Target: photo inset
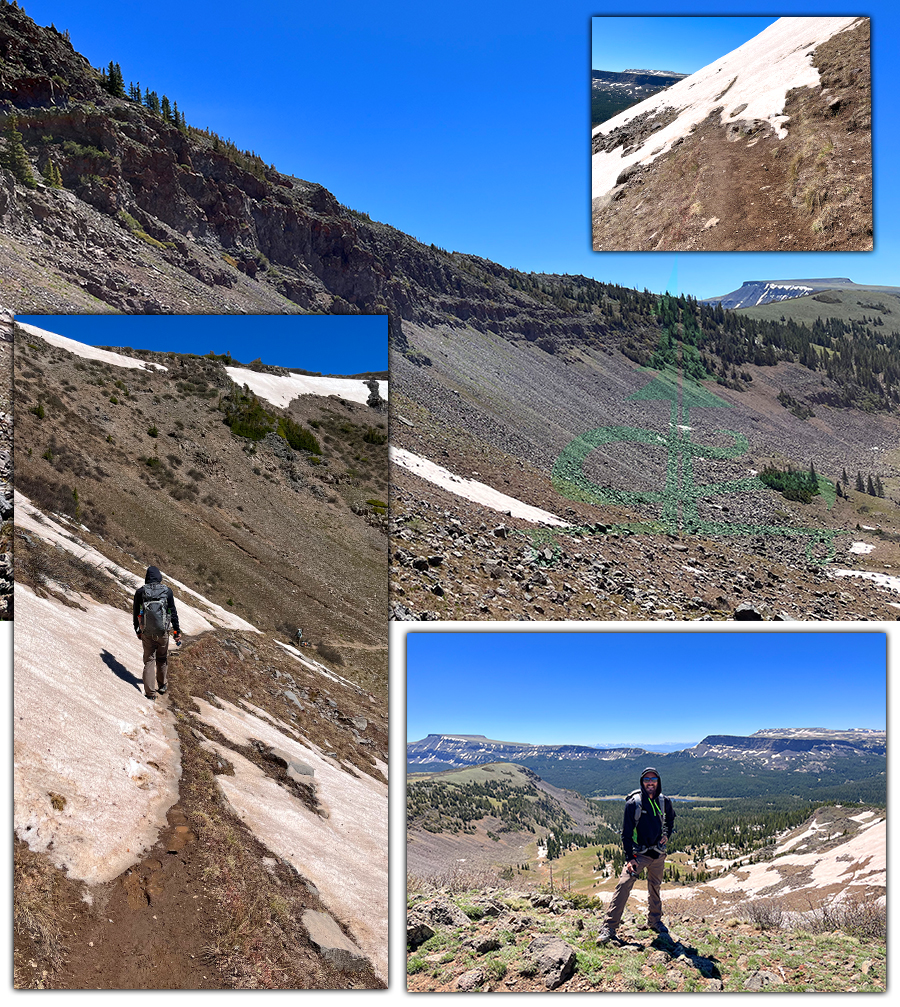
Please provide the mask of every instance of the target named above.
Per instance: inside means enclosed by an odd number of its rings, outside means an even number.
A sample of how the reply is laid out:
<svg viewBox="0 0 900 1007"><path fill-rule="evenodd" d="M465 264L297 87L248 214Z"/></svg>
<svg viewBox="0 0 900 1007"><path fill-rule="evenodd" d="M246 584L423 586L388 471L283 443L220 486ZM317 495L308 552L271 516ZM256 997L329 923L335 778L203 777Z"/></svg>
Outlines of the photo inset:
<svg viewBox="0 0 900 1007"><path fill-rule="evenodd" d="M388 695L387 670L387 321L385 317L52 316L15 322L15 985L53 989L381 989L387 982Z"/></svg>
<svg viewBox="0 0 900 1007"><path fill-rule="evenodd" d="M597 251L864 251L873 249L870 43L868 18L854 17L595 17L592 21L591 148L593 250Z"/></svg>
<svg viewBox="0 0 900 1007"><path fill-rule="evenodd" d="M410 632L407 643L407 989L416 992L745 992L883 992L886 980L886 637L884 633L494 632Z"/></svg>

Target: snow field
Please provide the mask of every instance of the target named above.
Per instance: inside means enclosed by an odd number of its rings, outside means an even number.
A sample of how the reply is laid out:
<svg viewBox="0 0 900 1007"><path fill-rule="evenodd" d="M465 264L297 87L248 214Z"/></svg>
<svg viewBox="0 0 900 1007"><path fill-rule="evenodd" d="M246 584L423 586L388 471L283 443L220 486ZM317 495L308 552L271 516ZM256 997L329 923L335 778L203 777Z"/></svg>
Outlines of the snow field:
<svg viewBox="0 0 900 1007"><path fill-rule="evenodd" d="M370 392L364 380L356 378L319 377L299 374L279 375L258 372L251 369L235 367L225 367L226 372L238 386L247 385L253 393L279 407L286 408L293 399L303 395L336 396L363 404L367 403ZM379 392L383 399L388 399L388 381L378 381Z"/></svg>
<svg viewBox="0 0 900 1007"><path fill-rule="evenodd" d="M402 448L390 446L390 459L421 478L466 499L494 510L538 524L567 527L567 522L549 512L522 502L475 480L459 477L439 465Z"/></svg>
<svg viewBox="0 0 900 1007"><path fill-rule="evenodd" d="M18 322L17 324L25 331L42 339L52 345L82 357L107 363L120 367L134 369L167 371L166 366L156 363L149 363L113 351L103 350L48 331L29 324Z"/></svg>
<svg viewBox="0 0 900 1007"><path fill-rule="evenodd" d="M40 599L26 585L15 585L16 624L14 638L14 829L32 850L44 852L71 877L94 885L111 880L140 859L145 850L154 844L169 807L177 801L180 772L180 751L170 713L150 703L127 677L142 678L142 648L132 629L130 606L119 610L81 596L77 599L86 612L68 608L55 599ZM54 807L50 793L62 796L64 807Z"/></svg>

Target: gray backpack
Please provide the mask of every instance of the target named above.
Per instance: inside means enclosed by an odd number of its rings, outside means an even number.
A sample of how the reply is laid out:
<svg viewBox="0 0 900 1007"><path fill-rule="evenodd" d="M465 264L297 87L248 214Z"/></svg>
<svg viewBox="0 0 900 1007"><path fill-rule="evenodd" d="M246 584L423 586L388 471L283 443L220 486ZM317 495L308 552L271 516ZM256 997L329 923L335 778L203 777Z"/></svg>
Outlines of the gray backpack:
<svg viewBox="0 0 900 1007"><path fill-rule="evenodd" d="M143 604L141 624L143 634L154 640L160 640L167 637L170 627L170 617L168 611L167 599L168 589L161 583L144 584L143 595Z"/></svg>

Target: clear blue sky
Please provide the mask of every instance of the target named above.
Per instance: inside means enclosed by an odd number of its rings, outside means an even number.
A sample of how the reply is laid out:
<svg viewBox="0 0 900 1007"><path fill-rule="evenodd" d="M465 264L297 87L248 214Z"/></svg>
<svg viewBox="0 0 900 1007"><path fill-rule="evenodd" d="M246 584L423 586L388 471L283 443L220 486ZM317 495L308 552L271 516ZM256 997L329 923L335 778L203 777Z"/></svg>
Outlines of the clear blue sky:
<svg viewBox="0 0 900 1007"><path fill-rule="evenodd" d="M776 21L777 17L629 17L601 16L592 19L591 42L591 64L594 69L613 71L634 69L670 70L678 73L691 74L745 43Z"/></svg>
<svg viewBox="0 0 900 1007"><path fill-rule="evenodd" d="M409 632L406 637L407 679L407 741L419 740L430 733L482 734L496 740L547 743L599 744L626 741L653 743L699 739L709 734L747 735L764 728L805 727L886 729L886 637L884 633L814 632L697 633L637 632L436 633Z"/></svg>
<svg viewBox="0 0 900 1007"><path fill-rule="evenodd" d="M157 0L150 6L130 6L114 0L25 0L26 11L39 22L70 30L74 46L98 66L117 60L126 78L174 98L192 124L211 127L285 171L326 185L340 201L440 247L478 254L524 270L582 273L603 280L660 292L672 283L674 253L592 253L589 231L589 93L591 16L623 13L623 4L600 0L463 0L441 5L405 0L368 4L338 0L321 4L268 0L250 5L229 0ZM885 0L872 0L865 12L873 17L877 213L875 253L682 253L678 258L678 287L701 297L728 292L746 279L847 276L858 282L898 283L898 191L894 164L900 162L900 134L893 119L900 97L896 58L900 36L900 13ZM640 13L773 15L771 4L758 0L646 1ZM783 0L775 14L848 14L843 0L819 0L812 12L806 0ZM665 69L680 65L679 46L673 42ZM648 63L635 53L628 62Z"/></svg>
<svg viewBox="0 0 900 1007"><path fill-rule="evenodd" d="M246 364L260 357L264 363L330 374L347 375L388 369L388 328L386 315L354 316L325 315L321 316L190 315L186 316L148 315L21 315L19 320L93 346L128 346L132 348L200 354L228 352L236 360Z"/></svg>

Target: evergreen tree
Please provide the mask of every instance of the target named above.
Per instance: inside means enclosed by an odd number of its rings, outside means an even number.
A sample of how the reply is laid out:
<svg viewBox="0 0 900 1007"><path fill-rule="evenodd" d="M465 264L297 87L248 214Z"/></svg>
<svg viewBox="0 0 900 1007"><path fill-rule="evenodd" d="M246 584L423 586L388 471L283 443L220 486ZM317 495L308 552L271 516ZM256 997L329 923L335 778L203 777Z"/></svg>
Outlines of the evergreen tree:
<svg viewBox="0 0 900 1007"><path fill-rule="evenodd" d="M139 82L129 84L129 98L138 103L142 103L142 92Z"/></svg>
<svg viewBox="0 0 900 1007"><path fill-rule="evenodd" d="M836 493L837 497L843 498L845 496L840 480L836 484Z"/></svg>
<svg viewBox="0 0 900 1007"><path fill-rule="evenodd" d="M862 474L858 470L855 487L858 492L865 493L865 484L861 475Z"/></svg>
<svg viewBox="0 0 900 1007"><path fill-rule="evenodd" d="M871 496L876 496L875 487L871 474L870 473L868 477L866 493Z"/></svg>
<svg viewBox="0 0 900 1007"><path fill-rule="evenodd" d="M879 476L875 476L875 483L876 495L880 498L884 498L885 495L882 483Z"/></svg>
<svg viewBox="0 0 900 1007"><path fill-rule="evenodd" d="M166 122L172 122L172 110L170 102L167 96L163 95L160 108L161 114L163 118Z"/></svg>
<svg viewBox="0 0 900 1007"><path fill-rule="evenodd" d="M61 173L59 167L49 157L43 169L42 174L47 184L54 188L63 188Z"/></svg>
<svg viewBox="0 0 900 1007"><path fill-rule="evenodd" d="M6 145L0 157L0 166L10 171L18 181L29 188L36 188L37 184L32 173L23 142L22 134L18 130L18 117L13 114L7 118L4 130Z"/></svg>
<svg viewBox="0 0 900 1007"><path fill-rule="evenodd" d="M841 481L845 484L849 484L849 479L845 467L842 471Z"/></svg>
<svg viewBox="0 0 900 1007"><path fill-rule="evenodd" d="M101 72L101 80L106 90L114 97L125 97L124 85L124 81L120 65L110 60L107 70Z"/></svg>

